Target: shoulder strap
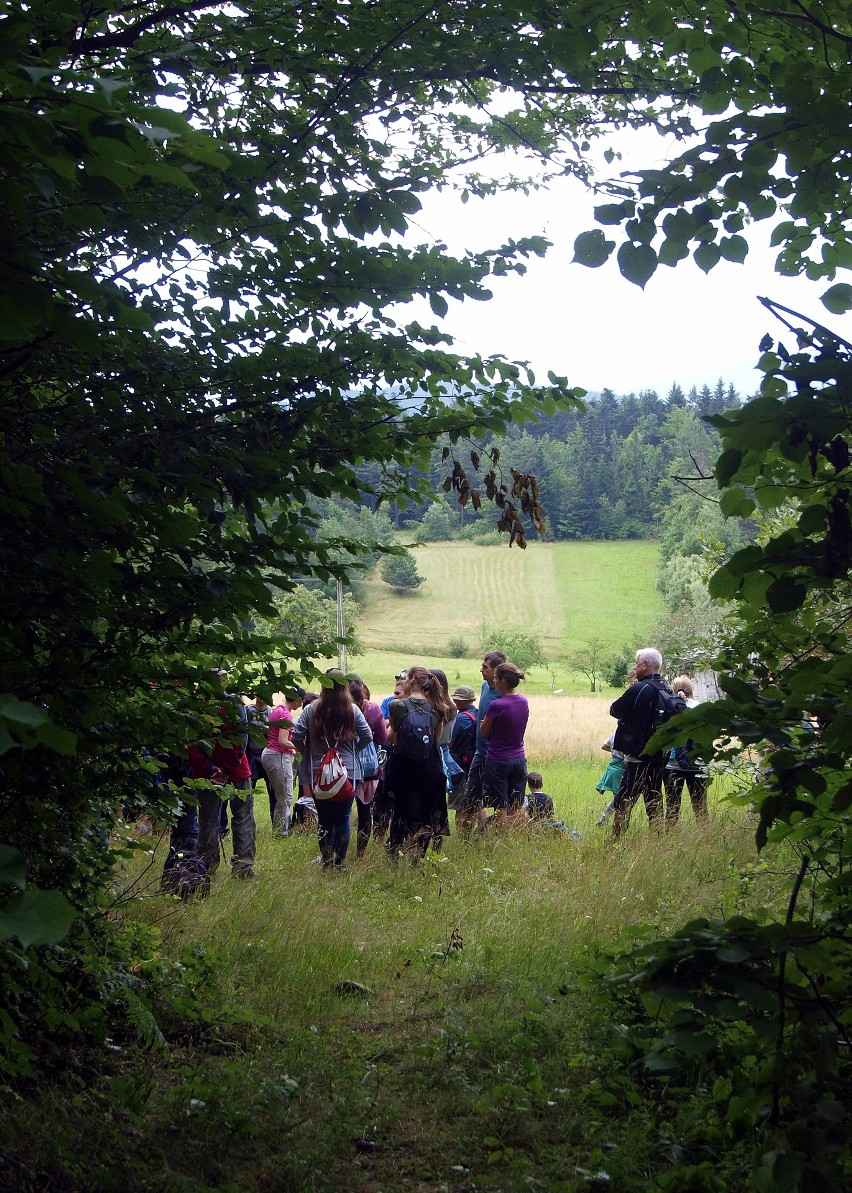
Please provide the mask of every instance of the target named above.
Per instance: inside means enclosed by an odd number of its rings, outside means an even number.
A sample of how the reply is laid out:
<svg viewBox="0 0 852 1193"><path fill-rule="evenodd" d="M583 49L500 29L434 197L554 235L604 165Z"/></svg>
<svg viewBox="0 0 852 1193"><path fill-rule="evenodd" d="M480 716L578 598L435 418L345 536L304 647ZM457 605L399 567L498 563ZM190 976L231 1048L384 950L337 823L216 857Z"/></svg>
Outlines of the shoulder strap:
<svg viewBox="0 0 852 1193"><path fill-rule="evenodd" d="M635 712L636 707L640 697L645 689L649 687L656 688L656 686L649 681L645 681L642 685L634 700L634 704L631 711Z"/></svg>

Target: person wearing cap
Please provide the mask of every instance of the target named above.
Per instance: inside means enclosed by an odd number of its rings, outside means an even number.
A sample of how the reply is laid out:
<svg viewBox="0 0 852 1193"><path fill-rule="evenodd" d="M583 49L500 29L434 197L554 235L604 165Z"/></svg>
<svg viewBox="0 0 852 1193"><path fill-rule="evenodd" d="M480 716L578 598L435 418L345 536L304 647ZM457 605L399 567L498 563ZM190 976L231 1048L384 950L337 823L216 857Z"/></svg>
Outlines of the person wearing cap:
<svg viewBox="0 0 852 1193"><path fill-rule="evenodd" d="M450 742L450 753L466 776L476 748L477 723L476 694L470 685L460 685L450 694L457 711Z"/></svg>
<svg viewBox="0 0 852 1193"><path fill-rule="evenodd" d="M453 725L449 748L450 755L462 772L453 778L449 805L455 812L460 810L456 805L463 794L470 765L476 749L477 725L476 693L471 686L461 684L452 692L451 698L457 710L457 714Z"/></svg>

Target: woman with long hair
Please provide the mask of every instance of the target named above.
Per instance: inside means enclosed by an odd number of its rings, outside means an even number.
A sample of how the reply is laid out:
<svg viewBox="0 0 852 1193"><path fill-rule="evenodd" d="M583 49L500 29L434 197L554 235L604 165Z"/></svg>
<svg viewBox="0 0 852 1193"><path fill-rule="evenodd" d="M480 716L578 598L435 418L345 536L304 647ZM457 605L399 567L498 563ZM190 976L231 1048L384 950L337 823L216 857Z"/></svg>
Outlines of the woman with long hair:
<svg viewBox="0 0 852 1193"><path fill-rule="evenodd" d="M450 696L446 673L441 668L431 668L429 673L437 679L447 706L452 708L452 714L442 727L438 735L438 745L445 776L445 797L442 812L442 835L450 835L449 813L447 801L452 790L454 778L463 774L462 769L450 755L450 746L457 713L456 707ZM441 842L440 837L435 837L435 848L440 850Z"/></svg>
<svg viewBox="0 0 852 1193"><path fill-rule="evenodd" d="M358 820L356 842L356 857L362 857L368 845L372 830L372 804L377 787L383 776L381 765L378 772L373 778L360 780L355 789L355 804ZM384 747L387 742L387 728L379 705L371 700L369 690L360 677L356 675L350 681L349 688L352 699L356 707L360 709L371 730L376 747Z"/></svg>
<svg viewBox="0 0 852 1193"><path fill-rule="evenodd" d="M299 771L304 789L313 796L317 810L319 846L324 868L343 865L350 841L350 821L353 793L323 799L315 784L317 770L325 753L333 747L337 750L353 787L364 777L358 754L372 739L371 730L360 709L355 706L343 673L336 667L327 672L331 682L323 687L318 699L306 706L292 730L291 742L301 753Z"/></svg>
<svg viewBox="0 0 852 1193"><path fill-rule="evenodd" d="M446 780L438 743L443 729L453 722L456 710L437 677L420 665L408 669L403 698L390 703L388 740L390 747L385 779L386 789L394 804L387 850L393 859L403 852L416 859L423 858L432 840L439 842L447 830Z"/></svg>
<svg viewBox="0 0 852 1193"><path fill-rule="evenodd" d="M493 683L499 694L489 705L479 733L489 741L483 771L483 785L486 802L495 809L499 819L503 820L522 809L527 773L524 743L524 736L529 716L528 701L516 689L525 678L524 672L513 663L504 661L495 668Z"/></svg>

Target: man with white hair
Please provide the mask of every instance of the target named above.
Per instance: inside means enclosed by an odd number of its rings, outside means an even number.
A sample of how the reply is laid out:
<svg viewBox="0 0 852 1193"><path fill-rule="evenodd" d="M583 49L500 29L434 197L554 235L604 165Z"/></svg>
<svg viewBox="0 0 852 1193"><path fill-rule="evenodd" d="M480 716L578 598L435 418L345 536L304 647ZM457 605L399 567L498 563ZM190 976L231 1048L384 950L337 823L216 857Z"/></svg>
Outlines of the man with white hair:
<svg viewBox="0 0 852 1193"><path fill-rule="evenodd" d="M661 653L656 648L643 648L637 651L635 662L635 682L610 706L610 713L618 722L614 737L613 748L622 752L625 760L624 774L614 802L613 839L618 839L628 826L632 810L641 794L643 798L650 826L659 829L662 821L662 806L661 787L666 759L664 753L644 754L645 746L657 727L671 716L686 709L686 703L682 696L673 694L659 674L663 662Z"/></svg>

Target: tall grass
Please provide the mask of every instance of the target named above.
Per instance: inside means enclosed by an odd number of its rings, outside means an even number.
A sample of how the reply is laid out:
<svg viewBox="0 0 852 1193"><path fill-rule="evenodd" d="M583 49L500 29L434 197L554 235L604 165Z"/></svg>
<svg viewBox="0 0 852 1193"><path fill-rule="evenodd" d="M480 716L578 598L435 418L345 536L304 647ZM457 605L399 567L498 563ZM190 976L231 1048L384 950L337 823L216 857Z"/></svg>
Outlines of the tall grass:
<svg viewBox="0 0 852 1193"><path fill-rule="evenodd" d="M159 1059L134 1136L144 1129L146 1154L164 1175L145 1187L327 1190L368 1193L412 1187L432 1193L448 1188L580 1190L586 1186L583 1171L605 1169L620 1189L640 1189L660 1159L650 1110L638 1094L632 1102L597 1103L613 1070L611 1018L622 1013L592 975L600 952L630 947L632 937L658 935L696 915L727 915L769 895L768 876L755 875L748 818L713 799L708 824L683 823L665 836L651 835L638 811L627 839L613 849L605 831L585 823L579 839L541 827L465 840L454 834L420 866L393 863L377 842L343 874L322 872L312 834L275 839L268 824L260 823L256 881L239 884L220 872L207 901L185 905L153 895L163 846L146 878L133 885L133 868L122 878L139 897L129 913L160 925L167 954L202 945L225 957L226 971L219 997L224 1006L239 1004L260 1017L256 1040L226 1051ZM547 762L548 785L564 818L582 822L598 766L570 754ZM196 1175L193 1155L205 1161Z"/></svg>
<svg viewBox="0 0 852 1193"><path fill-rule="evenodd" d="M594 794L595 768L569 760L554 764L546 778L560 817L582 828L579 840L539 826L468 840L453 835L419 867L392 863L382 846L372 842L367 855L342 874L329 874L313 863L318 851L313 833L279 840L262 821L258 833L257 878L254 883L234 883L221 866L209 900L186 905L153 897L164 850L159 846L153 866L133 889L141 898L132 913L159 922L169 951L199 940L223 952L234 964L235 993L279 1024L297 1007L300 1017L338 1019L341 1008L335 984L348 979L366 984L382 1002L421 981L436 951L446 947L455 928L464 939L463 959L451 971L460 977L476 972L487 985L551 989L566 965L576 964L579 952L596 942L616 940L628 924L651 923L662 930L692 913L731 911L739 889L731 880L752 852L746 821L711 801L714 817L707 826L686 821L664 838L649 834L639 809L626 847L609 848L607 831L593 824L605 801Z"/></svg>
<svg viewBox="0 0 852 1193"><path fill-rule="evenodd" d="M749 816L722 801L718 782L711 787L709 821L696 825L688 813L674 832L651 834L638 807L629 832L617 845L595 823L604 801L593 789L607 757L599 747L611 728L606 699L533 698L528 747L530 766L542 770L560 819L580 829L578 838L541 825L469 839L453 834L419 866L391 859L379 842L341 873L321 870L314 834L273 838L264 796L257 799L258 845L255 881L236 882L221 865L208 899L185 904L157 893L166 841L154 834L118 875L127 920L158 927L150 964L205 949L219 955L217 989L195 991L212 1005L199 1027L174 1031L144 1065L113 1057L105 1095L52 1093L36 1108L6 1108L6 1138L26 1139L28 1162L51 1177L42 1187L171 1190L193 1193L209 1188L339 1193L562 1190L577 1193L600 1171L624 1191L659 1189L654 1174L670 1170L658 1139L677 1138L671 1106L657 1111L645 1085L631 1085L615 1055L613 1026L634 1011L608 993L600 976L607 953L629 950L634 939L656 936L697 915L726 915L776 898L771 864L755 865ZM237 1009L248 1024L236 1027L223 1012ZM735 1190L737 1170L729 1167L722 1179Z"/></svg>

